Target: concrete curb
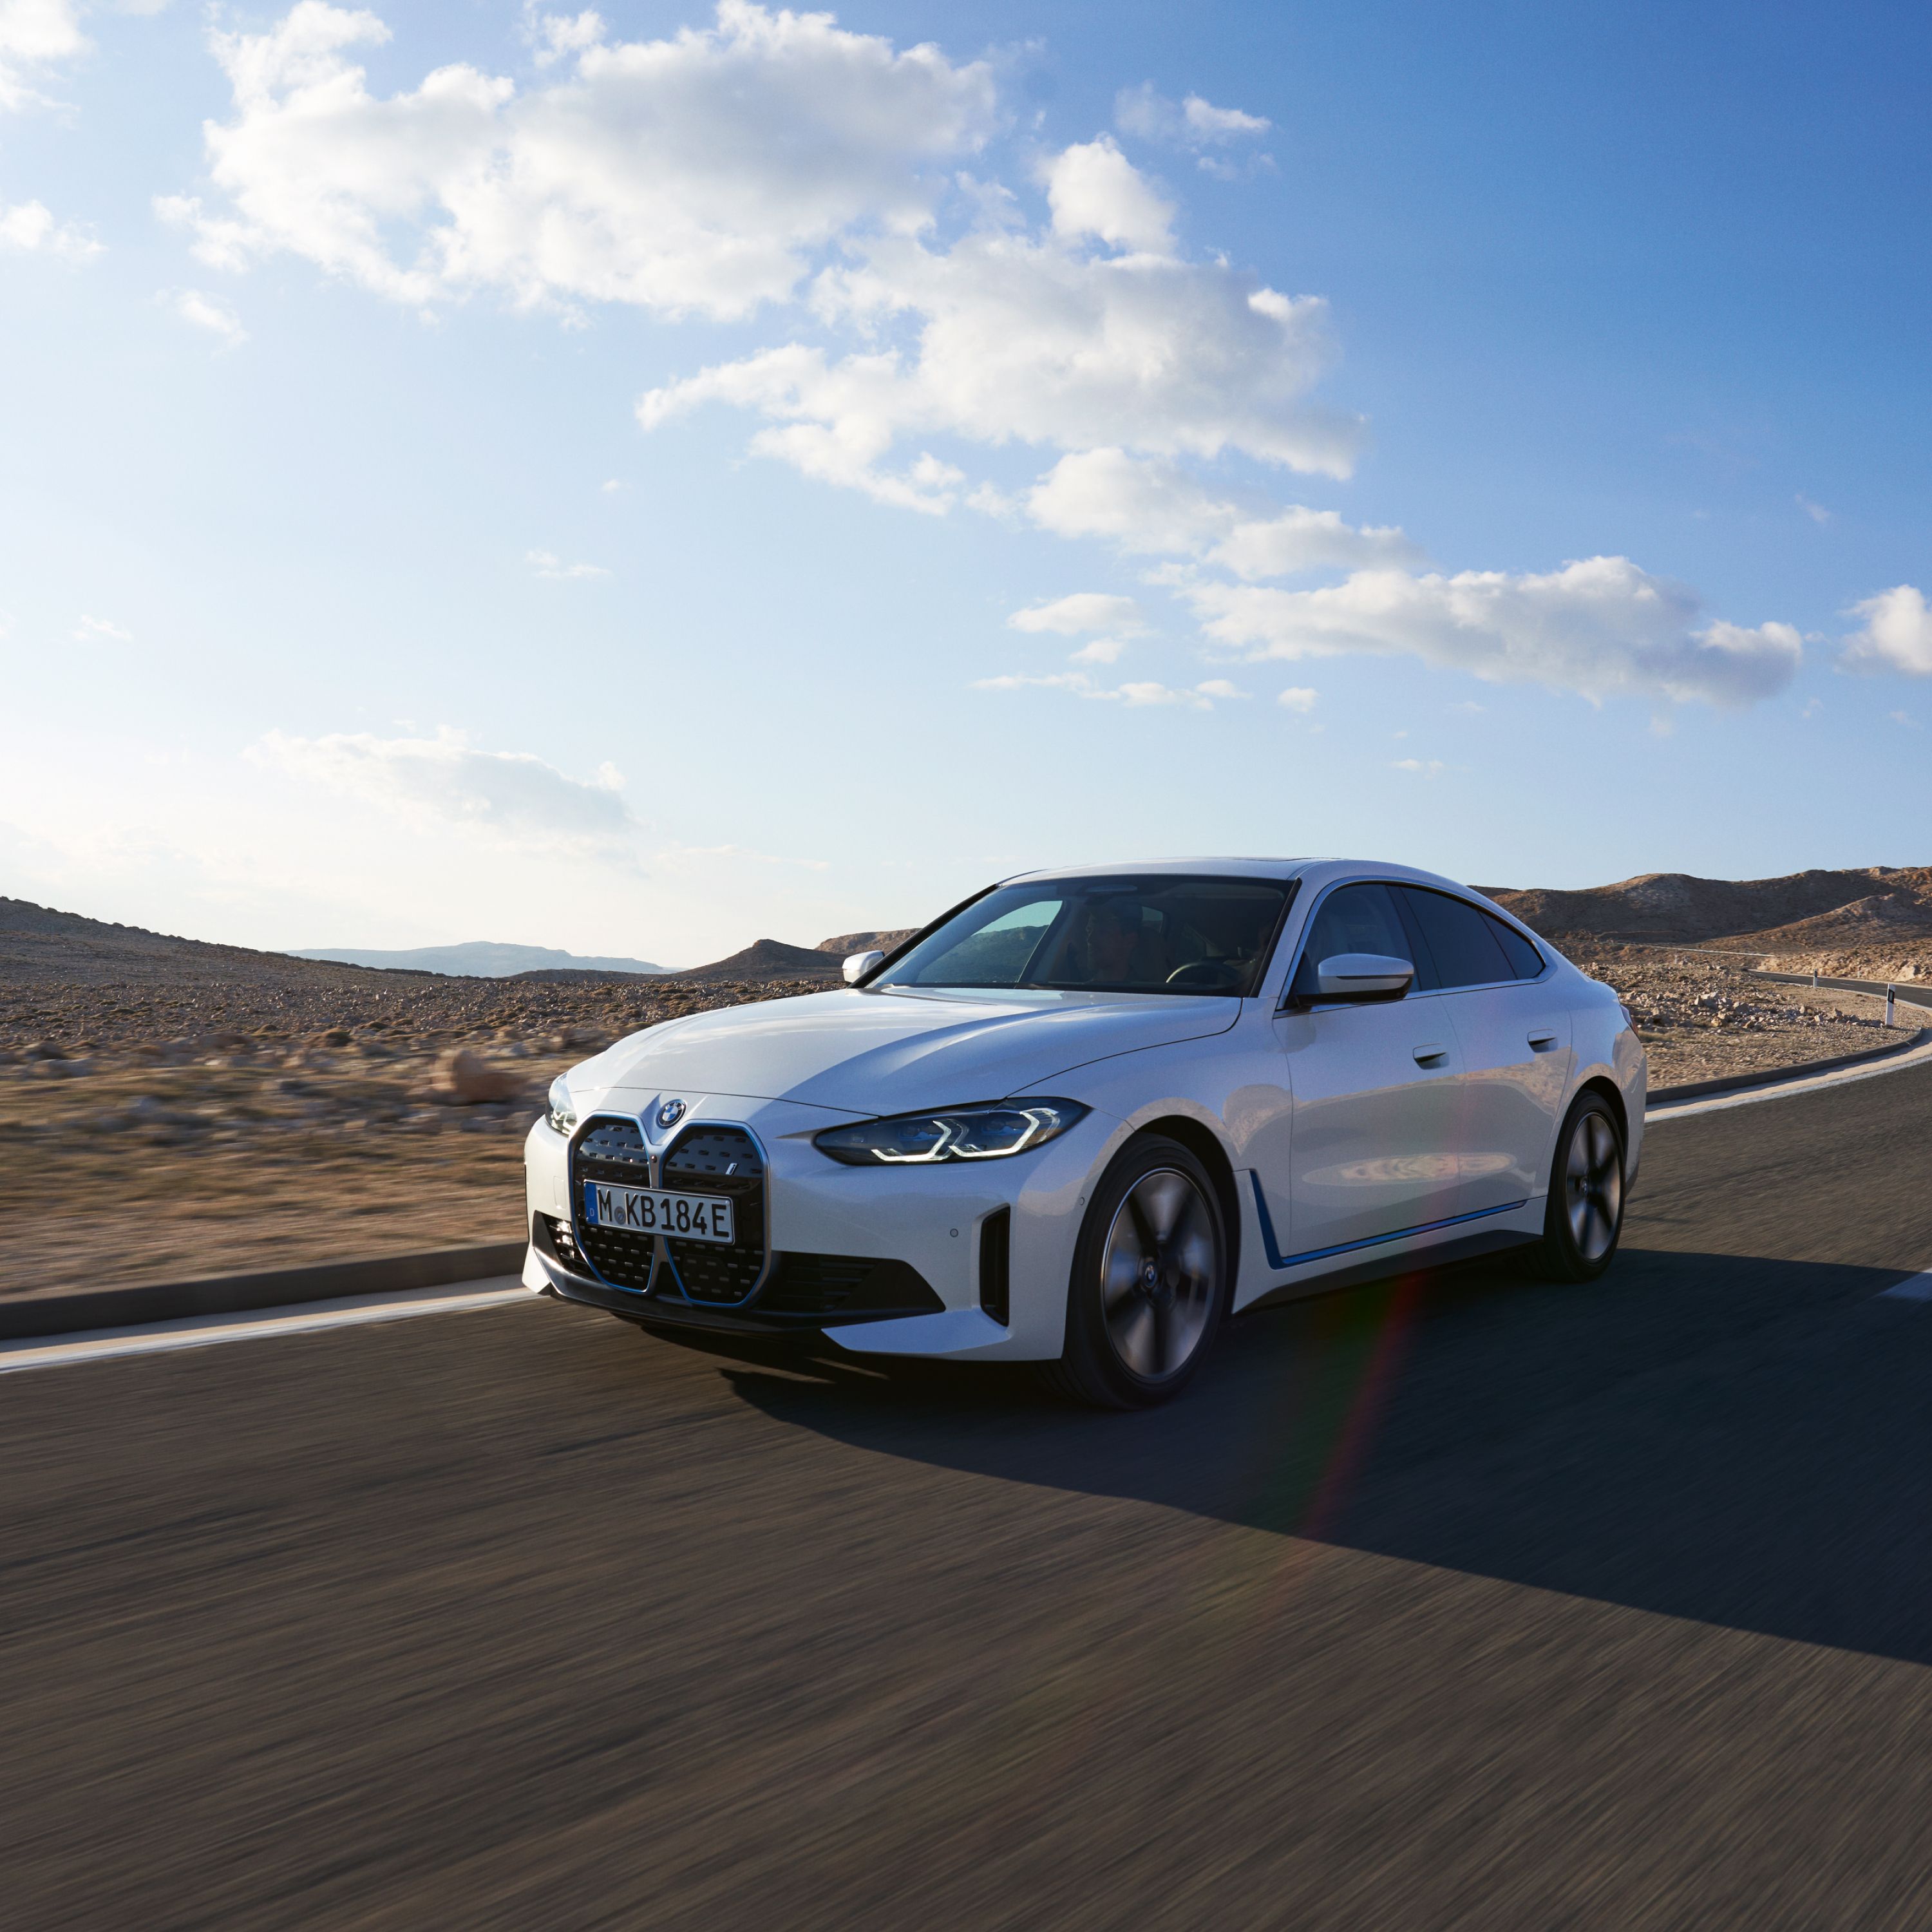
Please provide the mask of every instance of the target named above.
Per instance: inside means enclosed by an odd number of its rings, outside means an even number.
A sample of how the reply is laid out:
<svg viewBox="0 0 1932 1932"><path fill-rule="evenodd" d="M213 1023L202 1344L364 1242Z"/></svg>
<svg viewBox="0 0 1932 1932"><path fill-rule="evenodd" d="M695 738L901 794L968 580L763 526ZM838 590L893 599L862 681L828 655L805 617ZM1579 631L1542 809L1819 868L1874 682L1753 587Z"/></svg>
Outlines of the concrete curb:
<svg viewBox="0 0 1932 1932"><path fill-rule="evenodd" d="M520 1272L526 1244L514 1241L225 1276L194 1280L0 1300L0 1340L18 1340L139 1325L202 1315L234 1313L320 1301L431 1288Z"/></svg>
<svg viewBox="0 0 1932 1932"><path fill-rule="evenodd" d="M1762 1073L1738 1076L1652 1090L1646 1094L1645 1110L1684 1100L1772 1088L1806 1079L1830 1072L1874 1064L1914 1051L1932 1040L1932 1028L1920 1029L1908 1039L1855 1054L1837 1056Z"/></svg>

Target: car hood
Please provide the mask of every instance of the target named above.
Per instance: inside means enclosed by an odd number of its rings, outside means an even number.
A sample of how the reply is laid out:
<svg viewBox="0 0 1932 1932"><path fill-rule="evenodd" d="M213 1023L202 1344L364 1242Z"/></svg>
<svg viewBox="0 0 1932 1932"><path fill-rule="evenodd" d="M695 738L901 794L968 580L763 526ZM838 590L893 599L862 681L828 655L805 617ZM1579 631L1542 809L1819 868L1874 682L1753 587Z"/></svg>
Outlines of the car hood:
<svg viewBox="0 0 1932 1932"><path fill-rule="evenodd" d="M621 1092L728 1094L795 1102L866 1116L1004 1097L1100 1058L1223 1032L1233 1025L1242 1005L1238 999L1022 991L957 992L848 989L725 1008L663 1024L620 1042L571 1077Z"/></svg>

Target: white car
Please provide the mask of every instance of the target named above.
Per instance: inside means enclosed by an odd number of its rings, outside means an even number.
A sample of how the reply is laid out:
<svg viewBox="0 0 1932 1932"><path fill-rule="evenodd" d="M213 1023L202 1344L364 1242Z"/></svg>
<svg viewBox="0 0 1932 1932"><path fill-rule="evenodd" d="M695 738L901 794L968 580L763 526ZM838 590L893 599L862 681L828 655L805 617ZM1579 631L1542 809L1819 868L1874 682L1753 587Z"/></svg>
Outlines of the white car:
<svg viewBox="0 0 1932 1932"><path fill-rule="evenodd" d="M1198 860L1036 873L1004 881L946 914L895 951L848 959L843 989L692 1015L626 1038L560 1078L527 1142L528 1286L643 1322L753 1332L815 1330L851 1352L1043 1363L1065 1392L1108 1406L1138 1407L1173 1395L1194 1372L1226 1316L1261 1304L1520 1244L1546 1276L1586 1281L1610 1264L1640 1145L1646 1082L1644 1053L1617 998L1478 893L1436 875L1387 863Z"/></svg>

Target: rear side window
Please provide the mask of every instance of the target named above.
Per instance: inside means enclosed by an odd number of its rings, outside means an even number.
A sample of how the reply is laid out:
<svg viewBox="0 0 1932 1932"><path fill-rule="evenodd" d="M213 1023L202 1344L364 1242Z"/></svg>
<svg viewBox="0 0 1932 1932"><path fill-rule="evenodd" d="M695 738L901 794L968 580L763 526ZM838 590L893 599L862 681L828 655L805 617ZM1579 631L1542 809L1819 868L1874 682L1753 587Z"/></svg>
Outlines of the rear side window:
<svg viewBox="0 0 1932 1932"><path fill-rule="evenodd" d="M1484 916L1518 980L1528 980L1538 978L1545 969L1546 962L1535 946L1517 930L1486 913Z"/></svg>
<svg viewBox="0 0 1932 1932"><path fill-rule="evenodd" d="M1344 953L1370 953L1408 959L1413 950L1387 885L1366 882L1342 886L1330 894L1317 910L1291 990L1297 998L1318 998L1318 968L1323 960Z"/></svg>
<svg viewBox="0 0 1932 1932"><path fill-rule="evenodd" d="M1498 924L1468 903L1424 888L1400 886L1395 888L1420 932L1433 968L1433 984L1442 990L1512 980L1520 976L1496 935Z"/></svg>

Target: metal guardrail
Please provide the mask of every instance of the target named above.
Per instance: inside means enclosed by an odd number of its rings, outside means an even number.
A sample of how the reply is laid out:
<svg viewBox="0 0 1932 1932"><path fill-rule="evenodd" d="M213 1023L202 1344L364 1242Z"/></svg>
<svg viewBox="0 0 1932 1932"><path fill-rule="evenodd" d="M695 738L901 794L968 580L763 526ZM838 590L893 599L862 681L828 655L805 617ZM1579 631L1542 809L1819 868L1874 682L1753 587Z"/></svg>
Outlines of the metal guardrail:
<svg viewBox="0 0 1932 1932"><path fill-rule="evenodd" d="M1886 998L1886 1024L1894 1025L1896 1004L1901 999L1909 1004L1932 1009L1932 983L1866 981L1805 974L1768 972L1758 969L1751 976L1781 982L1805 985L1812 988L1855 992Z"/></svg>

